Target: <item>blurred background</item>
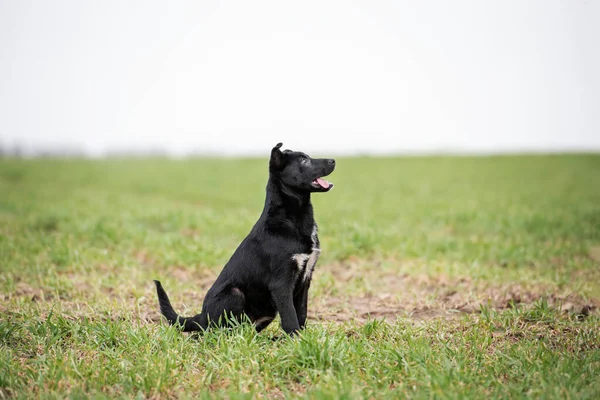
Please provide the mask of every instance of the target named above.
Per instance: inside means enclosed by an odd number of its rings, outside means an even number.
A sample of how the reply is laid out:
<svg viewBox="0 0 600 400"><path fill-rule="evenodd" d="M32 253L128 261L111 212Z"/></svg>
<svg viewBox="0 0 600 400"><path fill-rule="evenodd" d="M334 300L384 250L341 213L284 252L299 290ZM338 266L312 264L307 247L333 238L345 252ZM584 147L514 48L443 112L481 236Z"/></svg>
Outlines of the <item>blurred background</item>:
<svg viewBox="0 0 600 400"><path fill-rule="evenodd" d="M331 154L556 152L600 150L600 2L591 0L467 1L315 1L293 2L269 1L175 1L5 1L0 2L0 147L4 153L35 154L83 154L94 157L126 153L184 156L197 154L264 155L276 142L283 141L286 147Z"/></svg>

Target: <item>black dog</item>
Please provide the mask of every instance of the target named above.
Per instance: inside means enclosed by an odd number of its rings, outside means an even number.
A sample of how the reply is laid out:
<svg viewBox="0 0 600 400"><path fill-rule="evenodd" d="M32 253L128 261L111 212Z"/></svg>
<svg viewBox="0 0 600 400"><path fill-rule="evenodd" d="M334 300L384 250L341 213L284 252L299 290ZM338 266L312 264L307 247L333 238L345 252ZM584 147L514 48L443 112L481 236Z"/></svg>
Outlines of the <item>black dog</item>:
<svg viewBox="0 0 600 400"><path fill-rule="evenodd" d="M239 321L247 318L255 324L256 330L260 331L267 327L279 312L283 330L290 335L305 327L306 322L308 293L314 268L320 253L320 249L311 201L311 192L328 192L334 185L321 178L330 174L335 169L335 159L314 159L301 152L281 151L282 142L272 148L269 166L269 179L267 184L265 205L262 214L247 237L243 240L206 295L201 314L186 318L178 316L172 307L166 293L159 282L155 281L161 312L170 324L180 323L185 332L206 330L210 325L223 326L233 319Z"/></svg>

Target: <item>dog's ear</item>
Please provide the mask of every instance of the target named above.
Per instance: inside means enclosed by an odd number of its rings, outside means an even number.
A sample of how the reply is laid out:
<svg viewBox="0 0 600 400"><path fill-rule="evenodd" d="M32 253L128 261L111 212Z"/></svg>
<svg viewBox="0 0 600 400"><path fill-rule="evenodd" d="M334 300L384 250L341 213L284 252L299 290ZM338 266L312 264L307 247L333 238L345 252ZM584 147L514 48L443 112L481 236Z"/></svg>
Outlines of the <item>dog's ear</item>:
<svg viewBox="0 0 600 400"><path fill-rule="evenodd" d="M283 154L280 149L282 147L282 143L278 143L272 150L270 159L269 166L270 171L272 171L280 169L283 165Z"/></svg>

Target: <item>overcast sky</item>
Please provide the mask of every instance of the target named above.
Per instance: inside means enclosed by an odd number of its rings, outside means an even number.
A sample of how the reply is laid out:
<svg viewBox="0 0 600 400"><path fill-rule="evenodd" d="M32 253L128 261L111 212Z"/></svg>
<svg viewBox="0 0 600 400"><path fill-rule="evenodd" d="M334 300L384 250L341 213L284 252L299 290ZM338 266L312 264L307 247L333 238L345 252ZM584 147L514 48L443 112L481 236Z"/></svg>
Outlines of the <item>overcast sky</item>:
<svg viewBox="0 0 600 400"><path fill-rule="evenodd" d="M0 145L34 147L77 147L98 155L109 149L160 149L181 155L189 152L264 153L278 141L291 148L321 153L435 151L481 151L600 150L600 0L428 1L170 1L40 1L0 0Z"/></svg>

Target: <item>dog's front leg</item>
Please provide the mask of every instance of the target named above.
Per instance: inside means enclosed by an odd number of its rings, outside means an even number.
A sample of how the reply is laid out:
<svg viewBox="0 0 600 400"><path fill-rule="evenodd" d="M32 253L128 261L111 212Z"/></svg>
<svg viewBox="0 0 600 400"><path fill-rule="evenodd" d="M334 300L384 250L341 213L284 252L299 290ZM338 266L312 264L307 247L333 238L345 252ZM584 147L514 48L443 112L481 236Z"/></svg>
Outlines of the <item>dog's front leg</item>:
<svg viewBox="0 0 600 400"><path fill-rule="evenodd" d="M307 310L308 296L309 284L304 284L296 294L294 297L294 305L297 315L299 325L300 329L304 329L307 317Z"/></svg>
<svg viewBox="0 0 600 400"><path fill-rule="evenodd" d="M284 331L288 334L292 335L298 332L300 328L294 304L292 291L286 287L279 286L272 289L271 294L281 318L281 324Z"/></svg>

